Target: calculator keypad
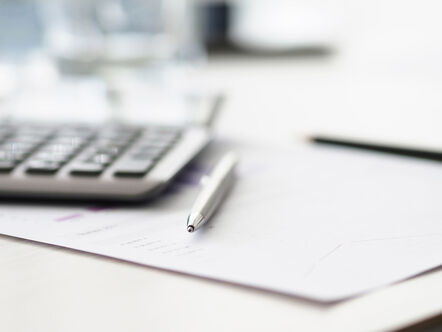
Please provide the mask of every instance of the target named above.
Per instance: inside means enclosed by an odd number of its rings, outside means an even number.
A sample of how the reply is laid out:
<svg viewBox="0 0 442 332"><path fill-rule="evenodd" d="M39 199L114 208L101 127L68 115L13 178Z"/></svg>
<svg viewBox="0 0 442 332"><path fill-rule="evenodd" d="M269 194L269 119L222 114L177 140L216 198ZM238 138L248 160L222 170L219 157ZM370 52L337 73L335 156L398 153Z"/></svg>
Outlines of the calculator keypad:
<svg viewBox="0 0 442 332"><path fill-rule="evenodd" d="M95 128L88 126L44 126L22 125L0 125L0 173L10 173L19 165L23 165L27 175L53 175L58 173L63 167L68 166L69 174L76 177L98 177L108 168L115 163L114 176L131 178L145 176L180 138L181 132L176 128L151 126L147 128L124 126L110 126L103 128Z"/></svg>

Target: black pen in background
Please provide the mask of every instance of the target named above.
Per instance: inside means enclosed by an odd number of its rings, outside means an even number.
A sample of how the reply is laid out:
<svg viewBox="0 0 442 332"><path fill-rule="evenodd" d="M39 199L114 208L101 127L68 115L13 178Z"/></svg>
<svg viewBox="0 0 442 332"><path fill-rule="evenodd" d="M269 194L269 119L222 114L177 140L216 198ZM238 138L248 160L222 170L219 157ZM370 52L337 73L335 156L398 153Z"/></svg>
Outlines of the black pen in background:
<svg viewBox="0 0 442 332"><path fill-rule="evenodd" d="M314 143L344 147L378 152L422 159L429 160L437 161L442 162L442 149L439 151L432 150L420 149L396 145L398 146L384 144L380 144L368 142L359 141L355 140L350 140L319 135L309 136L308 140Z"/></svg>

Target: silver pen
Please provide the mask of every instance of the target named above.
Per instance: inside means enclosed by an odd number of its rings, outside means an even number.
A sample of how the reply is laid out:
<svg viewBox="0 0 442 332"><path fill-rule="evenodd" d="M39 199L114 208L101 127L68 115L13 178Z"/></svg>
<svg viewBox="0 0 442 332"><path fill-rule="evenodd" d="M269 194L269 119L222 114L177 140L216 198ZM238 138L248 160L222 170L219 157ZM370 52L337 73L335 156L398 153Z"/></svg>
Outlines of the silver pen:
<svg viewBox="0 0 442 332"><path fill-rule="evenodd" d="M208 177L204 179L203 188L199 194L192 208L187 220L187 232L193 232L206 223L210 218L222 201L226 193L232 184L234 177L234 170L238 160L237 156L232 151L223 156Z"/></svg>

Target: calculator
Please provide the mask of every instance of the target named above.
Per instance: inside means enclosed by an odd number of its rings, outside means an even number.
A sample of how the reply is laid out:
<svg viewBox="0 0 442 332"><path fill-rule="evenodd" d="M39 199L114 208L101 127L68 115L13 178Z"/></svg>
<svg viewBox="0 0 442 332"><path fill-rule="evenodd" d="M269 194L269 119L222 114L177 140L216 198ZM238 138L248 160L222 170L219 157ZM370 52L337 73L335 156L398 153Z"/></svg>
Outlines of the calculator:
<svg viewBox="0 0 442 332"><path fill-rule="evenodd" d="M113 124L101 125L57 123L0 122L0 196L6 198L25 198L126 201L137 201L149 199L161 192L166 186L209 142L211 136L208 128L201 126L177 127L178 126Z"/></svg>

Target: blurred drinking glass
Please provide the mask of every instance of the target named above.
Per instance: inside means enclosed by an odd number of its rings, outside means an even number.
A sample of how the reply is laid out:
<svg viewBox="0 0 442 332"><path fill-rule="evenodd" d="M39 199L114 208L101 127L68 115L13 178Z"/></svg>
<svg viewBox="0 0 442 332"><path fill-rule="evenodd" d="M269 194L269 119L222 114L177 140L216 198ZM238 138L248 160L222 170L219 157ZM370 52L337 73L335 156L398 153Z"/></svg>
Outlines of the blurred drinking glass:
<svg viewBox="0 0 442 332"><path fill-rule="evenodd" d="M46 29L45 38L47 47L51 55L56 59L61 72L77 74L94 74L113 67L134 67L139 68L176 63L196 62L202 55L202 48L196 35L194 9L192 1L187 0L47 0L42 3L44 7Z"/></svg>
<svg viewBox="0 0 442 332"><path fill-rule="evenodd" d="M44 12L46 49L55 61L61 74L72 75L92 75L99 78L105 85L107 102L113 118L118 120L128 108L121 105L128 87L127 81L150 82L152 87L165 86L179 82L184 82L183 76L204 59L204 51L197 32L196 5L193 0L45 0L41 2ZM144 87L146 100L156 94L152 92L149 97L149 86Z"/></svg>

